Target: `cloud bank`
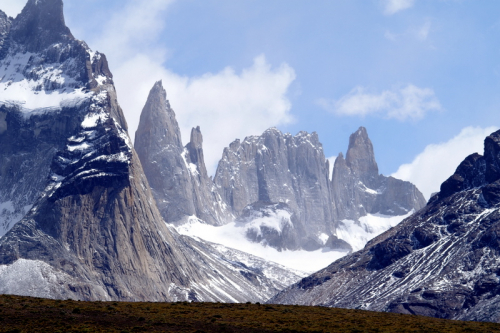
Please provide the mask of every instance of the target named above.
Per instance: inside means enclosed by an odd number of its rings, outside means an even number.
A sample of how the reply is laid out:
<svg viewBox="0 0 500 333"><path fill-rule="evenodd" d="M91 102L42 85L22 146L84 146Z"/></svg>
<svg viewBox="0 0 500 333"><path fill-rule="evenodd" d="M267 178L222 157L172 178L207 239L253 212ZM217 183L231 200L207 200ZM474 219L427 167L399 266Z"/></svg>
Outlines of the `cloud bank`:
<svg viewBox="0 0 500 333"><path fill-rule="evenodd" d="M356 87L347 94L338 100L319 99L316 103L326 110L340 116L359 116L364 117L368 115L378 115L389 119L393 118L401 121L410 120L418 120L422 118L430 111L441 111L442 107L433 90L429 88L420 88L409 83L407 86L391 90L387 90L377 94L368 92L364 87Z"/></svg>
<svg viewBox="0 0 500 333"><path fill-rule="evenodd" d="M409 181L416 185L428 200L432 193L439 191L441 183L443 182L453 174L460 163L469 155L476 152L482 154L484 149L484 138L499 128L493 127L484 128L478 127L466 127L456 136L444 143L428 145L411 163L402 165L399 168L392 176L404 180Z"/></svg>
<svg viewBox="0 0 500 333"><path fill-rule="evenodd" d="M191 128L200 125L203 134L206 164L210 174L214 174L218 162L222 155L223 148L235 139L254 134L260 134L269 127L289 123L294 120L290 113L291 104L287 98L288 87L295 78L294 70L285 64L275 68L268 64L264 56L259 56L254 59L253 65L238 73L233 69L228 67L215 74L208 73L198 77L188 77L179 75L168 70L144 55L137 55L114 70L119 98L127 118L131 136L137 127L140 115L148 94L155 81L162 79L169 99L177 117L185 145L189 139Z"/></svg>
<svg viewBox="0 0 500 333"><path fill-rule="evenodd" d="M124 4L123 9L115 13L106 24L102 35L90 45L107 55L112 68L119 101L123 109L129 125L129 132L133 139L140 118L140 114L145 103L150 89L156 81L162 80L172 107L176 113L181 130L184 144L188 142L192 126L200 126L204 137L204 146L206 163L209 174L214 174L224 147L237 138L258 134L270 127L290 123L293 119L290 113L291 104L287 96L288 89L295 78L295 71L285 63L274 67L269 64L264 55L257 55L252 64L240 71L227 67L215 73L207 73L194 77L189 77L175 73L167 67L169 50L158 41L165 26L163 18L174 0L157 0L142 2L131 0Z"/></svg>

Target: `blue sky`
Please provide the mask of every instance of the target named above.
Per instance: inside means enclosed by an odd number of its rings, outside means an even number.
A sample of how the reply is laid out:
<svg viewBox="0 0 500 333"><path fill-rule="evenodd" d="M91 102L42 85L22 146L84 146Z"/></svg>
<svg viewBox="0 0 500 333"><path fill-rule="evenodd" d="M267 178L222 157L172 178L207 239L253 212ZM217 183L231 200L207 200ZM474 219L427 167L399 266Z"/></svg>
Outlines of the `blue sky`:
<svg viewBox="0 0 500 333"><path fill-rule="evenodd" d="M481 149L483 137L500 125L500 2L468 0L301 0L147 0L65 0L66 21L76 37L87 41L90 47L107 54L118 91L119 100L126 114L132 136L148 91L156 80L162 79L183 131L183 141L187 142L190 127L200 125L205 138L207 162L212 173L224 147L234 139L261 132L272 125L294 134L301 130L318 132L327 157L333 157L347 149L349 135L360 126L365 126L372 140L381 174L392 174L413 181L427 193L438 189L440 184L466 155ZM2 0L1 8L13 15L21 9L23 0Z"/></svg>

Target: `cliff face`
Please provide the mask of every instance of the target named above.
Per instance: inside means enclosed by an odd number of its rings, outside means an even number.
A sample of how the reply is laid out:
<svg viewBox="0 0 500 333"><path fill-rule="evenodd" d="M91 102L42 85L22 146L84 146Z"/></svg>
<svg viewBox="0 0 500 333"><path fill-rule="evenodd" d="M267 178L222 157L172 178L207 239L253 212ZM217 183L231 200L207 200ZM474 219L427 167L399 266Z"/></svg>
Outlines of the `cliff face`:
<svg viewBox="0 0 500 333"><path fill-rule="evenodd" d="M208 176L204 161L203 148L203 138L199 127L192 130L190 142L183 148L182 143L180 129L161 82L157 82L152 89L141 115L139 126L136 132L135 146L159 208L165 221L176 224L186 222L189 217L196 217L210 224L219 225L230 220L232 216L216 191L211 180Z"/></svg>
<svg viewBox="0 0 500 333"><path fill-rule="evenodd" d="M499 321L500 295L500 280L498 276L498 265L500 261L500 249L498 239L500 212L500 130L486 137L484 155L474 154L465 159L450 178L442 184L440 192L431 199L426 207L397 226L371 241L363 250L336 261L331 265L281 292L269 302L277 303L319 305L396 312L464 320Z"/></svg>
<svg viewBox="0 0 500 333"><path fill-rule="evenodd" d="M279 248L290 249L304 248L310 250L319 249L324 243L321 237L324 233L327 238L335 233L335 225L333 219L333 210L328 175L328 167L321 144L316 133L310 134L302 132L295 136L284 134L274 128L266 131L260 136L248 137L242 142L237 140L224 150L222 159L219 163L214 181L222 196L237 216L241 215L248 205L254 205L259 202L257 210L262 209L262 203L267 203L270 209L277 204L285 204L295 217L288 224L290 230L284 236L288 241L281 239ZM267 230L261 228L271 245L277 242L270 240L271 234L279 230ZM247 213L240 218L245 221L251 214Z"/></svg>
<svg viewBox="0 0 500 333"><path fill-rule="evenodd" d="M30 0L20 15L13 21L5 38L9 43L0 67L3 75L0 84L0 157L2 161L0 172L0 200L9 200L8 208L1 212L11 220L2 220L5 230L10 229L0 240L0 292L42 297L99 300L169 301L176 300L224 301L261 301L277 291L280 283L260 271L236 261L226 260L225 255L204 243L182 237L165 224L158 210L139 159L129 140L125 120L117 101L112 79L104 55L91 51L85 43L75 40L64 24L62 0ZM12 210L19 222L12 219ZM26 215L19 207L29 211Z"/></svg>

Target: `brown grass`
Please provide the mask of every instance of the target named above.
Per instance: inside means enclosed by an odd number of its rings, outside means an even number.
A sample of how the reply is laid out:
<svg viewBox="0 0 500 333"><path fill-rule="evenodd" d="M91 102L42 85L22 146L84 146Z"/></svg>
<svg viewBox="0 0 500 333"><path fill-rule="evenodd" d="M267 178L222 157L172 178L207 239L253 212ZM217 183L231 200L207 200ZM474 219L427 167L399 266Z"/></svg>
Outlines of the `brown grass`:
<svg viewBox="0 0 500 333"><path fill-rule="evenodd" d="M144 303L63 301L14 296L0 296L0 332L122 332L250 332L500 332L500 324L488 323L451 321L425 317L364 311L317 307L245 304L193 303L182 302L174 303Z"/></svg>

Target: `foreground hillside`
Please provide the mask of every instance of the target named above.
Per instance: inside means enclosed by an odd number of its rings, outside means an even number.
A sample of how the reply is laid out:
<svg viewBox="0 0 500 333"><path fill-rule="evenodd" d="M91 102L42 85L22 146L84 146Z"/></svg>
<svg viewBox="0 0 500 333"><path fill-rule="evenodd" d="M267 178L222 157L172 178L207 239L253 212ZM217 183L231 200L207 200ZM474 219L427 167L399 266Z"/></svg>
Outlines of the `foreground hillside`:
<svg viewBox="0 0 500 333"><path fill-rule="evenodd" d="M81 302L69 300L65 301L13 296L0 296L0 332L150 332L159 331L182 332L360 332L500 332L500 324L473 322L452 321L419 316L317 307L249 304L193 303L184 302L168 303Z"/></svg>

